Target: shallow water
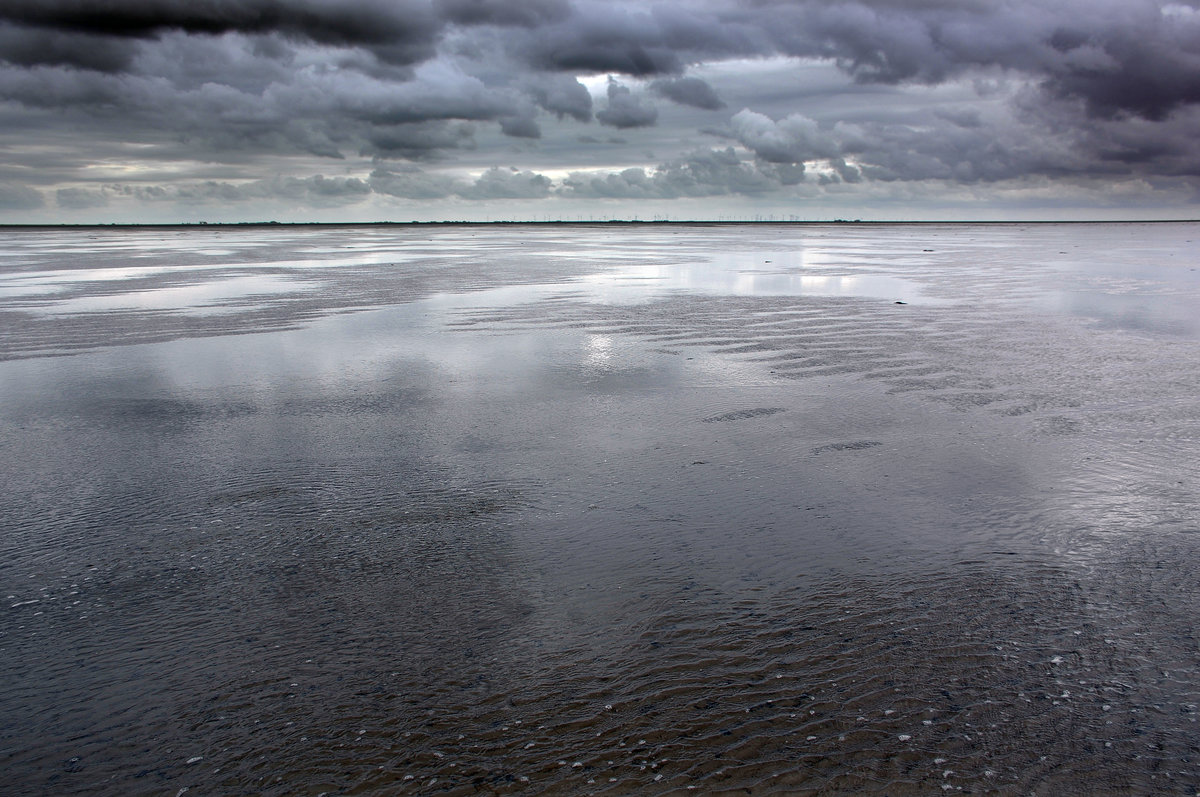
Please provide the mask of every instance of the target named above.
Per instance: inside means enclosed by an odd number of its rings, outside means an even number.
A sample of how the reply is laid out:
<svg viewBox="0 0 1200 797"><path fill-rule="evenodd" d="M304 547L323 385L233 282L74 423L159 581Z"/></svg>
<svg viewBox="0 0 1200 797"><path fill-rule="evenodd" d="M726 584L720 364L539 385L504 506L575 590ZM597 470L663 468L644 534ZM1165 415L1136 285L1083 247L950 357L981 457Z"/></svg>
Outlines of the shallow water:
<svg viewBox="0 0 1200 797"><path fill-rule="evenodd" d="M1200 329L1199 224L1121 225L712 225L3 231L0 235L0 598L0 755L9 794L98 794L787 793L1191 793L1200 788L1197 666Z"/></svg>

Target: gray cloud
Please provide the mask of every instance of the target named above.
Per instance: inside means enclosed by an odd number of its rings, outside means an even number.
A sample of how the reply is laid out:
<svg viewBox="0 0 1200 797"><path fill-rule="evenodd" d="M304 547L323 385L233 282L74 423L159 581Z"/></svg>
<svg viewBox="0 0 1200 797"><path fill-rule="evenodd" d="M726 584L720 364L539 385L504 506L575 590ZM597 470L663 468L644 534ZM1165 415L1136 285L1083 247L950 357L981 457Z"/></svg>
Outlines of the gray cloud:
<svg viewBox="0 0 1200 797"><path fill-rule="evenodd" d="M33 182L64 212L140 200L204 201L205 194L262 197L313 204L384 195L488 200L546 196L538 171L572 172L558 193L565 197L757 196L804 186L935 181L976 185L1018 180L1126 180L1150 187L1200 177L1200 7L1195 0L1009 0L692 0L340 0L8 0L0 5L0 142L6 209L30 209L45 201ZM86 193L105 163L156 174L164 193ZM400 170L400 161L453 163L458 174L486 169L519 151L524 171L491 172L487 182L437 179L437 174ZM338 158L338 174L360 174L364 191L305 181L322 166L314 159ZM736 150L696 150L699 120ZM614 76L597 109L585 84L605 74ZM585 134L591 121L629 131L628 140ZM722 97L737 100L738 113L707 114L723 108ZM819 86L804 84L820 64ZM656 109L650 94L672 102Z"/></svg>
<svg viewBox="0 0 1200 797"><path fill-rule="evenodd" d="M589 91L573 76L550 74L552 75L539 75L526 81L525 88L539 106L557 115L560 119L565 116L569 116L580 122L591 121L593 104Z"/></svg>
<svg viewBox="0 0 1200 797"><path fill-rule="evenodd" d="M276 195L294 198L311 197L319 197L332 200L344 200L357 201L370 192L369 185L364 181L355 177L346 178L328 177L319 174L305 179L288 177L275 181Z"/></svg>
<svg viewBox="0 0 1200 797"><path fill-rule="evenodd" d="M651 89L660 95L680 104L707 110L717 110L723 108L725 104L710 85L702 79L694 77L685 77L673 79L661 79L653 81L650 85Z"/></svg>
<svg viewBox="0 0 1200 797"><path fill-rule="evenodd" d="M542 134L540 126L532 116L518 116L505 117L500 119L500 128L502 133L508 136L517 138L540 139Z"/></svg>
<svg viewBox="0 0 1200 797"><path fill-rule="evenodd" d="M601 175L585 173L571 173L564 182L563 195L571 197L633 199L659 198L663 196L661 187L642 167L626 169L620 172Z"/></svg>
<svg viewBox="0 0 1200 797"><path fill-rule="evenodd" d="M1200 121L1200 109L1194 109L1165 125L1134 117L1114 120L1096 120L1080 105L1073 108L1047 107L1035 104L1030 108L993 107L987 119L971 109L946 109L905 122L875 121L822 125L798 113L776 120L745 108L733 117L727 131L722 131L767 164L785 165L819 161L837 173L826 178L845 182L942 180L965 183L992 182L1030 177L1132 176L1144 172L1178 176L1200 174L1200 156L1187 130Z"/></svg>
<svg viewBox="0 0 1200 797"><path fill-rule="evenodd" d="M308 178L282 177L238 183L211 181L173 184L170 188L137 186L114 186L109 189L139 199L153 201L168 201L205 204L214 203L245 202L261 200L288 200L318 207L331 207L362 201L372 190L367 182L358 178L335 178L317 174Z"/></svg>
<svg viewBox="0 0 1200 797"><path fill-rule="evenodd" d="M250 39L239 34L198 38L175 33L163 34L162 41L144 47L131 61L130 71L122 74L42 65L27 67L0 63L0 97L29 108L52 108L82 118L99 119L115 130L124 119L124 134L139 139L184 136L202 150L223 153L247 150L307 152L326 157L342 157L346 151L369 151L391 157L429 158L444 150L471 148L474 132L458 123L469 121L496 122L507 135L537 138L536 106L516 88L491 86L447 61L431 62L399 74L374 74L355 63L330 67L325 51L291 48L275 40ZM591 110L563 93L564 83L552 79L545 102L581 115Z"/></svg>
<svg viewBox="0 0 1200 797"><path fill-rule="evenodd" d="M743 163L731 148L723 150L698 151L683 158L667 162L659 167L655 176L665 187L669 196L689 197L718 195L726 193L752 195L767 193L780 187L778 182L751 164Z"/></svg>
<svg viewBox="0 0 1200 797"><path fill-rule="evenodd" d="M423 160L437 157L443 150L458 149L471 149L475 148L474 129L470 124L453 122L438 121L397 125L377 128L368 133L368 145L363 149L364 154L387 158L403 158L413 160Z"/></svg>
<svg viewBox="0 0 1200 797"><path fill-rule="evenodd" d="M76 188L65 188L55 191L56 202L59 207L70 209L82 209L104 207L109 204L109 198L106 192L99 190Z"/></svg>
<svg viewBox="0 0 1200 797"><path fill-rule="evenodd" d="M860 169L852 165L848 164L844 158L834 158L830 160L830 166L834 169L840 180L846 183L858 183L862 181L862 173Z"/></svg>
<svg viewBox="0 0 1200 797"><path fill-rule="evenodd" d="M0 97L21 105L34 108L61 108L67 111L92 110L104 105L119 106L138 102L135 94L139 87L131 84L123 87L111 77L90 71L50 68L43 66L28 69L0 66Z"/></svg>
<svg viewBox="0 0 1200 797"><path fill-rule="evenodd" d="M822 132L815 121L800 114L793 114L777 122L762 114L743 109L732 118L730 123L733 135L742 145L751 150L761 159L771 163L801 163L807 160L840 156L841 147L828 133Z"/></svg>
<svg viewBox="0 0 1200 797"><path fill-rule="evenodd" d="M212 37L235 34L362 49L386 63L415 64L435 58L439 41L449 31L487 31L515 61L552 71L681 76L688 64L714 59L784 55L835 59L846 71L861 81L936 83L971 70L997 67L1032 76L1051 97L1083 99L1094 116L1127 113L1160 120L1175 108L1200 101L1199 15L1193 2L1165 4L1151 0L1101 0L1097 2L1021 0L1005 3L871 0L762 0L751 5L725 0L694 3L660 2L641 4L592 0L533 0L516 4L497 0L378 1L374 0L69 0L9 0L0 9L6 33L0 33L0 57L17 64L58 63L109 71L127 68L132 56L119 39L154 40L173 32ZM671 89L688 98L691 89Z"/></svg>
<svg viewBox="0 0 1200 797"><path fill-rule="evenodd" d="M654 125L658 117L658 110L643 98L633 94L630 89L614 80L610 80L607 87L608 104L606 108L596 113L596 119L602 124L618 128L627 128L644 127Z"/></svg>
<svg viewBox="0 0 1200 797"><path fill-rule="evenodd" d="M746 5L730 1L698 4L656 3L648 6L589 2L575 3L575 14L510 41L512 52L542 69L620 73L635 76L680 75L688 63L735 57L781 55L833 59L855 78L865 82L935 84L968 71L998 67L1027 75L1042 83L1049 96L1082 98L1095 115L1126 112L1158 120L1178 106L1200 101L1200 64L1195 43L1200 37L1200 19L1194 3L1163 4L1152 0L1051 3L1029 0L1004 3L879 0L768 0Z"/></svg>
<svg viewBox="0 0 1200 797"><path fill-rule="evenodd" d="M410 199L440 199L454 194L456 189L456 181L448 176L428 173L415 166L400 166L390 169L376 169L370 174L369 183L373 191L383 194Z"/></svg>
<svg viewBox="0 0 1200 797"><path fill-rule="evenodd" d="M515 169L504 169L493 167L480 176L474 183L456 191L461 197L468 199L530 199L546 197L550 194L551 181L545 176L528 171L519 171Z"/></svg>
<svg viewBox="0 0 1200 797"><path fill-rule="evenodd" d="M0 209L7 210L30 210L39 208L44 205L44 199L41 192L28 186L14 183L0 183Z"/></svg>
<svg viewBox="0 0 1200 797"><path fill-rule="evenodd" d="M732 148L721 150L700 150L662 164L650 173L641 168L631 168L615 173L603 174L571 173L565 181L560 193L565 196L579 198L622 199L674 199L688 197L705 197L735 194L758 195L779 189L782 185L779 179L740 159Z"/></svg>
<svg viewBox="0 0 1200 797"><path fill-rule="evenodd" d="M428 173L414 166L405 166L394 169L378 169L371 173L370 186L375 192L408 199L439 199L454 196L470 200L521 199L537 199L549 196L553 184L549 178L531 171L521 171L514 168L504 169L497 167L490 168L473 181L468 182L443 175Z"/></svg>
<svg viewBox="0 0 1200 797"><path fill-rule="evenodd" d="M447 65L437 64L422 69L415 80L394 83L381 81L358 72L345 70L315 72L304 76L305 80L273 85L265 92L272 105L280 109L297 108L311 112L327 110L374 124L396 124L417 123L432 120L491 120L511 113L515 99L486 86L482 81Z"/></svg>

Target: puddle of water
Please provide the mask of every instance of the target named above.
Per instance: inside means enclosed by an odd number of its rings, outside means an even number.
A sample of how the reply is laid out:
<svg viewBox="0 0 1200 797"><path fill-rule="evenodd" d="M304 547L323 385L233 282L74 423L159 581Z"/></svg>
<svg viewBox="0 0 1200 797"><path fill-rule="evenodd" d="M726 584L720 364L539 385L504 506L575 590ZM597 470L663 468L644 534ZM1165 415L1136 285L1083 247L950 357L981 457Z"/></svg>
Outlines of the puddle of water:
<svg viewBox="0 0 1200 797"><path fill-rule="evenodd" d="M711 263L675 263L622 267L583 278L578 283L593 301L619 303L647 301L672 293L685 292L712 295L745 296L852 296L904 301L910 303L937 303L942 300L924 294L919 284L911 280L880 274L838 274L804 273L803 256L775 253L773 257L763 257L756 254L715 258Z"/></svg>
<svg viewBox="0 0 1200 797"><path fill-rule="evenodd" d="M188 285L168 287L123 293L85 296L59 301L37 308L37 312L51 314L93 313L117 310L172 311L199 310L212 313L215 305L225 304L249 297L310 291L313 285L274 276L239 276Z"/></svg>

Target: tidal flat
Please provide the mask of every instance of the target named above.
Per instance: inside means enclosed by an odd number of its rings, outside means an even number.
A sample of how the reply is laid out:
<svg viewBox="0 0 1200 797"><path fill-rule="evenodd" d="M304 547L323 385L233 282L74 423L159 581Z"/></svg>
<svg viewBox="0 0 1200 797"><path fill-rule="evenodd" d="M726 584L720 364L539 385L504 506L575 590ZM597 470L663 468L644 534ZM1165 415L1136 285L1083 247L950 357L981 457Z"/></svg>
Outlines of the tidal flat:
<svg viewBox="0 0 1200 797"><path fill-rule="evenodd" d="M1200 223L1119 224L521 225L0 230L0 763L7 795L778 794L1195 794L1200 787Z"/></svg>

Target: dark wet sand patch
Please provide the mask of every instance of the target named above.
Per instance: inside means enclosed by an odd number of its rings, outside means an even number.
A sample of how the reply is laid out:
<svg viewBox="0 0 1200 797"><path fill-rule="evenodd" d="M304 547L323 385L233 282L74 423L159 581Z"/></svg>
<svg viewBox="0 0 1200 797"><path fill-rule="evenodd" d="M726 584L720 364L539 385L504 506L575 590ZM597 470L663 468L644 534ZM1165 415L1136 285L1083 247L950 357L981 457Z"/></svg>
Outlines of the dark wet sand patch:
<svg viewBox="0 0 1200 797"><path fill-rule="evenodd" d="M839 451L858 451L880 446L883 444L878 441L854 441L850 442L840 442L827 444L813 448L811 453L815 455L828 452Z"/></svg>
<svg viewBox="0 0 1200 797"><path fill-rule="evenodd" d="M786 411L785 408L777 407L764 407L733 411L700 419L704 423L722 423L749 419L759 417L765 417Z"/></svg>

